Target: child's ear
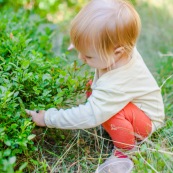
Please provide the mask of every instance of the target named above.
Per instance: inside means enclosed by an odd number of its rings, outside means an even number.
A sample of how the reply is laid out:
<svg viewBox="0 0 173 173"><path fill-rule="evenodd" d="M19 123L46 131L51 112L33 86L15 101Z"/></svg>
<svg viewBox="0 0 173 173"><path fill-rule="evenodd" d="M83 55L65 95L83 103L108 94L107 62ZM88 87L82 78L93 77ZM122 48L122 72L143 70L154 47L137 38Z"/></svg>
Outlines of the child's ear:
<svg viewBox="0 0 173 173"><path fill-rule="evenodd" d="M124 53L125 52L124 47L119 47L115 49L114 54L117 56L122 56Z"/></svg>
<svg viewBox="0 0 173 173"><path fill-rule="evenodd" d="M69 50L69 51L73 49L74 49L74 45L71 43L68 48L67 50Z"/></svg>

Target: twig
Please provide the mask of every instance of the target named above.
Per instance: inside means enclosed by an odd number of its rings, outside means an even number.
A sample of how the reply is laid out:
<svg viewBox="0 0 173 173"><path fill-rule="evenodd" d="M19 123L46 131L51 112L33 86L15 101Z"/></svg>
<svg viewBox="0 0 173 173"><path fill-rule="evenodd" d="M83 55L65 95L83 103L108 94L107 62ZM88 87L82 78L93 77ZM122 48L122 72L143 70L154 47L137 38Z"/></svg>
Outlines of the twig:
<svg viewBox="0 0 173 173"><path fill-rule="evenodd" d="M170 152L162 150L154 149L150 148L146 148L149 150L154 152L158 152L166 154L171 155L173 156L173 152ZM108 141L112 141L112 140L102 137L98 135L97 136L98 138L103 139ZM83 130L86 132L91 135L95 136L96 135L86 130ZM135 145L132 145L120 142L116 141L114 141L121 144L125 144L130 146L134 146ZM151 144L153 142L146 140L147 143ZM137 148L142 148L139 146L135 146ZM154 145L153 143L152 145Z"/></svg>
<svg viewBox="0 0 173 173"><path fill-rule="evenodd" d="M167 78L162 84L160 87L161 89L167 81L171 78L173 77L173 74Z"/></svg>
<svg viewBox="0 0 173 173"><path fill-rule="evenodd" d="M140 158L141 157L148 166L154 171L156 172L154 173L159 173L153 166L146 161L140 153L139 151Z"/></svg>
<svg viewBox="0 0 173 173"><path fill-rule="evenodd" d="M162 54L161 52L158 52L159 56L162 57L172 56L173 58L173 53Z"/></svg>

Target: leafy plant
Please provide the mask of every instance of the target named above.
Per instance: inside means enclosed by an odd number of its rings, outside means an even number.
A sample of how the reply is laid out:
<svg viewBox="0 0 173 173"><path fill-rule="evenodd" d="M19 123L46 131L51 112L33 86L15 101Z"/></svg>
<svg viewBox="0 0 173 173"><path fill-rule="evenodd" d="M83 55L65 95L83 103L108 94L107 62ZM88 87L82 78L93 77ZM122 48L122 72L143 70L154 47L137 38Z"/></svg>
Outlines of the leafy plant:
<svg viewBox="0 0 173 173"><path fill-rule="evenodd" d="M32 134L34 126L30 118L26 116L25 108L32 109L47 109L51 107L55 107L59 108L74 105L84 91L86 80L88 80L89 75L88 71L82 74L79 74L83 66L76 61L69 63L68 54L58 57L54 57L52 50L51 39L54 31L49 23L37 16L21 9L17 12L15 12L11 9L4 9L0 15L1 20L0 27L0 106L0 172L14 172L14 170L22 171L24 169L28 169L32 166L27 166L35 163L35 162L31 155L38 148L34 146L33 138L34 140L36 134ZM21 157L25 158L23 164L19 161Z"/></svg>

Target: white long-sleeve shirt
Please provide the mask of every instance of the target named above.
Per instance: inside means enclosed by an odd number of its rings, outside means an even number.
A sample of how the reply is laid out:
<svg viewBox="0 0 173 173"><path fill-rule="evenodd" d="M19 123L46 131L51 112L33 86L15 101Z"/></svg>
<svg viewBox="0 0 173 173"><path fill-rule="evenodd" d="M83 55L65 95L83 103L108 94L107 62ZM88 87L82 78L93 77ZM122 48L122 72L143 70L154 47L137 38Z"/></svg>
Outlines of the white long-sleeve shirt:
<svg viewBox="0 0 173 173"><path fill-rule="evenodd" d="M72 129L83 129L95 127L101 124L109 119L118 112L122 109L130 102L134 104L143 111L152 121L153 126L152 131L154 131L163 124L165 116L164 111L164 107L160 89L152 75L146 66L142 58L138 52L136 47L133 52L131 60L125 65L116 69L110 71L104 74L99 78L96 70L93 83L91 87L92 89L92 94L87 101L87 103L79 106L64 110L64 109L57 110L56 108L52 108L48 109L45 113L44 119L46 124L49 128Z"/></svg>

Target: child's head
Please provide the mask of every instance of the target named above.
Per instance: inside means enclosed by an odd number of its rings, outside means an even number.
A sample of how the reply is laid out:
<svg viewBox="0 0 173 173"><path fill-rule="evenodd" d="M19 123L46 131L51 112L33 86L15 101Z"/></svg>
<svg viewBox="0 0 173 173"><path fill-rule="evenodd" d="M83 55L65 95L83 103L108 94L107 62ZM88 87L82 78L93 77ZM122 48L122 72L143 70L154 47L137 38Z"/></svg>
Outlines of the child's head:
<svg viewBox="0 0 173 173"><path fill-rule="evenodd" d="M140 32L140 19L138 14L132 5L126 1L122 0L91 0L77 15L72 22L70 34L72 43L79 52L85 55L89 52L93 50L99 55L101 59L105 59L109 60L109 55L113 53L116 49L121 47L125 52L128 56L131 52L135 45Z"/></svg>

